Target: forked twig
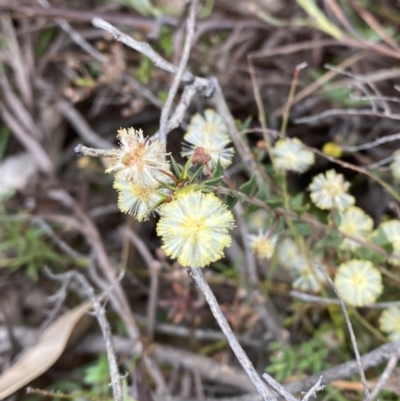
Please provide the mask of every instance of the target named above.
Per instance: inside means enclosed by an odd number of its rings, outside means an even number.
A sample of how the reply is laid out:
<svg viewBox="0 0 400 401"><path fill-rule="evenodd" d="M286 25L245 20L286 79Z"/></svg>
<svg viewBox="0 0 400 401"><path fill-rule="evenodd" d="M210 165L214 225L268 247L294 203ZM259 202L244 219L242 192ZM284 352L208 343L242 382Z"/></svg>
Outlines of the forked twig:
<svg viewBox="0 0 400 401"><path fill-rule="evenodd" d="M188 62L192 43L194 34L196 12L197 6L197 0L192 0L189 11L189 16L187 20L187 29L184 48L179 64L172 83L170 87L166 101L162 109L161 113L159 131L159 136L161 141L166 142L167 132L168 119L174 98L177 92Z"/></svg>

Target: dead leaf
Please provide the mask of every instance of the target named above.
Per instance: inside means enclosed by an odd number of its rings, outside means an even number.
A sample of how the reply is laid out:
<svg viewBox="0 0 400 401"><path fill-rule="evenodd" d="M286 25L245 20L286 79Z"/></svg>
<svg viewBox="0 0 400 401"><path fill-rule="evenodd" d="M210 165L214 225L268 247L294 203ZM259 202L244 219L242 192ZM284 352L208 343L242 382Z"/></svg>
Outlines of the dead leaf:
<svg viewBox="0 0 400 401"><path fill-rule="evenodd" d="M56 362L63 352L66 347L75 327L92 307L90 302L86 302L62 315L47 328L39 338L37 343L27 350L19 359L16 363L10 366L0 377L0 401L22 388L45 372Z"/></svg>

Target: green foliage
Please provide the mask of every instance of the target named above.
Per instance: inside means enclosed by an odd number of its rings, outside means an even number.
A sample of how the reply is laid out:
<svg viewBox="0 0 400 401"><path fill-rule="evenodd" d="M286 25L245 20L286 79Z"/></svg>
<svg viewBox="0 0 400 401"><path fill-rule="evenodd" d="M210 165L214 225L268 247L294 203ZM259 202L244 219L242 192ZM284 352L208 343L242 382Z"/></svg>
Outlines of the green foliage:
<svg viewBox="0 0 400 401"><path fill-rule="evenodd" d="M3 159L8 143L10 136L10 130L7 125L2 125L0 129L0 161Z"/></svg>
<svg viewBox="0 0 400 401"><path fill-rule="evenodd" d="M224 170L220 162L220 160L218 160L217 164L214 169L212 176L213 178L217 178L222 176L224 174Z"/></svg>
<svg viewBox="0 0 400 401"><path fill-rule="evenodd" d="M252 174L250 180L243 184L239 187L240 192L241 192L249 196L253 196L257 190L257 184L255 176L255 174Z"/></svg>
<svg viewBox="0 0 400 401"><path fill-rule="evenodd" d="M276 380L279 381L294 375L300 377L304 374L315 374L320 372L329 367L329 365L326 361L329 352L326 346L319 338L315 337L309 341L303 342L302 344L295 346L290 346L275 342L270 343L268 348L272 353L270 363L266 371L267 372L274 375Z"/></svg>
<svg viewBox="0 0 400 401"><path fill-rule="evenodd" d="M142 56L140 64L136 71L137 75L137 77L141 83L147 85L150 81L151 74L153 70L153 64L151 60L147 57L146 56Z"/></svg>
<svg viewBox="0 0 400 401"><path fill-rule="evenodd" d="M166 102L168 96L168 92L164 90L161 90L157 92L157 96L159 100L163 103L165 103L165 100Z"/></svg>
<svg viewBox="0 0 400 401"><path fill-rule="evenodd" d="M291 198L290 203L291 209L297 213L299 215L303 214L303 213L309 209L309 205L307 201L307 197L305 193L301 192Z"/></svg>
<svg viewBox="0 0 400 401"><path fill-rule="evenodd" d="M108 362L106 355L101 355L97 360L85 368L83 375L83 383L90 386L92 393L99 396L109 394L110 389L109 385L110 381L110 376Z"/></svg>
<svg viewBox="0 0 400 401"><path fill-rule="evenodd" d="M311 228L309 224L297 221L294 221L293 224L297 233L297 235L302 236L307 236L311 234Z"/></svg>
<svg viewBox="0 0 400 401"><path fill-rule="evenodd" d="M38 40L36 43L35 52L37 56L39 56L43 55L52 40L56 34L57 33L57 29L56 27L52 27L50 28L44 29L40 31L40 35Z"/></svg>
<svg viewBox="0 0 400 401"><path fill-rule="evenodd" d="M118 0L120 3L132 8L138 12L139 13L145 16L154 15L157 13L157 9L153 6L150 0Z"/></svg>
<svg viewBox="0 0 400 401"><path fill-rule="evenodd" d="M171 30L167 27L163 26L161 30L161 35L159 40L159 44L166 57L171 57L173 52L173 35L172 37Z"/></svg>
<svg viewBox="0 0 400 401"><path fill-rule="evenodd" d="M58 266L63 262L63 258L56 252L46 239L43 230L36 226L32 225L22 216L17 215L12 217L7 216L4 206L0 200L0 224L3 228L0 232L0 268L7 269L13 272L20 269L24 270L28 276L33 280L37 280L40 272L44 265L53 265Z"/></svg>

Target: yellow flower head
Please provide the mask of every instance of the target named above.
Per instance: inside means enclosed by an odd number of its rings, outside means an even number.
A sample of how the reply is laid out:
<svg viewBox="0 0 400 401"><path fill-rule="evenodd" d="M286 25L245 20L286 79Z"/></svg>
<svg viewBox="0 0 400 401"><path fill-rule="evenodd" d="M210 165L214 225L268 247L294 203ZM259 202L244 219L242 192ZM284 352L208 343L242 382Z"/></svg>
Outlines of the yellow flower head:
<svg viewBox="0 0 400 401"><path fill-rule="evenodd" d="M340 146L333 142L328 142L324 144L322 151L327 155L335 158L339 158L342 156L343 152Z"/></svg>
<svg viewBox="0 0 400 401"><path fill-rule="evenodd" d="M117 177L114 183L114 187L118 192L118 207L122 212L134 216L139 221L148 220L149 211L161 200L166 198L165 189L159 189L129 182Z"/></svg>
<svg viewBox="0 0 400 401"><path fill-rule="evenodd" d="M252 250L257 257L261 259L269 259L273 256L277 242L278 236L274 235L270 235L270 233L262 233L260 229L260 233L257 235L249 235L250 245Z"/></svg>
<svg viewBox="0 0 400 401"><path fill-rule="evenodd" d="M393 255L400 257L400 220L392 220L381 223L380 227L383 231L386 237L393 247ZM400 266L400 259L396 258L389 258L389 263L395 266Z"/></svg>
<svg viewBox="0 0 400 401"><path fill-rule="evenodd" d="M223 249L231 244L231 237L228 232L234 227L233 215L214 194L195 191L180 193L174 200L163 205L159 211L161 218L157 225L157 233L162 239L163 243L162 247L167 255L177 259L180 264L186 267L195 266L204 267L224 256Z"/></svg>
<svg viewBox="0 0 400 401"><path fill-rule="evenodd" d="M372 262L365 260L355 260L355 259L341 264L335 277L335 284L337 289L344 301L353 306L364 306L375 302L382 292L383 288L381 274L378 269L374 268Z"/></svg>
<svg viewBox="0 0 400 401"><path fill-rule="evenodd" d="M393 161L390 165L390 168L393 176L396 181L400 181L400 150L398 150L393 153Z"/></svg>
<svg viewBox="0 0 400 401"><path fill-rule="evenodd" d="M311 200L321 209L330 209L335 208L342 211L355 203L355 198L347 193L350 184L344 180L343 174L339 174L334 170L329 170L324 174L320 174L314 177L309 187Z"/></svg>
<svg viewBox="0 0 400 401"><path fill-rule="evenodd" d="M361 240L365 240L371 233L373 226L373 219L362 210L362 209L355 206L351 206L343 212L340 213L341 222L338 228L341 232L354 237ZM355 241L345 237L340 245L341 249L355 250L361 245Z"/></svg>
<svg viewBox="0 0 400 401"><path fill-rule="evenodd" d="M283 139L279 139L271 150L271 154L273 158L273 162L276 169L283 171L294 171L300 173L304 172L314 163L315 159L314 153L307 149L305 147L302 141L297 138L287 138Z"/></svg>
<svg viewBox="0 0 400 401"><path fill-rule="evenodd" d="M144 138L142 130L135 130L132 128L118 130L118 138L120 142L120 149L115 149L112 158L110 166L106 171L108 173L117 173L124 180L134 184L152 187L154 188L158 186L160 181L164 181L166 176L160 171L169 171L170 167L169 163L166 159L166 153L165 144L161 141L157 140L150 143L149 138Z"/></svg>
<svg viewBox="0 0 400 401"><path fill-rule="evenodd" d="M382 332L388 333L391 341L395 341L400 339L400 307L390 307L383 312L380 317L379 322L380 328Z"/></svg>
<svg viewBox="0 0 400 401"><path fill-rule="evenodd" d="M228 134L227 128L221 116L211 109L206 109L204 117L199 114L193 116L189 125L188 130L184 137L185 141L191 145L187 146L184 146L182 153L181 153L183 157L188 157L192 155L196 149L201 148L203 152L207 155L209 160L207 164L211 169L215 167L219 160L223 168L225 168L231 164L234 151L232 147L228 148L224 148L232 142Z"/></svg>

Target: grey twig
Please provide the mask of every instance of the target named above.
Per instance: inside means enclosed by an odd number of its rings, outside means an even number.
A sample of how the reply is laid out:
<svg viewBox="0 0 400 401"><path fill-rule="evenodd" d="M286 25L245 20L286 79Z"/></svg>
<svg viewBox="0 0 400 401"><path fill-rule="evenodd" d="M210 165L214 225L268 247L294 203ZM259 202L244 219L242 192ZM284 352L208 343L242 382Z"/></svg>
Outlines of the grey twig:
<svg viewBox="0 0 400 401"><path fill-rule="evenodd" d="M96 295L94 289L83 275L76 271L72 271L61 275L54 275L48 272L49 277L62 281L74 279L77 284L83 289L93 306L95 315L100 326L105 343L111 379L111 384L113 391L115 401L123 401L123 396L121 378L118 367L117 358L113 341L113 338L109 324L105 315L105 309L101 304L99 299ZM118 277L116 281L120 281Z"/></svg>
<svg viewBox="0 0 400 401"><path fill-rule="evenodd" d="M297 393L305 390L313 386L320 376L323 375L322 384L327 384L333 381L348 377L358 372L358 363L355 359L336 366L319 373L320 374L313 375L301 380L285 385L284 388L292 393ZM391 343L385 344L366 354L361 357L362 366L366 369L377 366L386 361L395 353L399 352L400 348L400 340Z"/></svg>
<svg viewBox="0 0 400 401"><path fill-rule="evenodd" d="M340 301L338 299L326 298L293 290L289 292L291 296L308 302L320 303L328 305L340 305ZM400 301L393 301L391 302L382 302L366 305L363 307L370 308L377 308L375 309L386 308L396 306L400 306Z"/></svg>
<svg viewBox="0 0 400 401"><path fill-rule="evenodd" d="M190 47L193 41L195 16L196 6L197 0L192 2L187 27L187 32L185 46L178 68L159 55L148 43L138 41L125 34L109 23L100 18L94 18L92 22L94 26L105 30L113 35L114 39L134 49L150 58L157 67L175 75L173 83L168 95L168 99L164 106L162 118L160 121L160 130L152 136L152 140L158 139L165 140L166 136L170 131L179 126L183 119L185 113L190 104L193 97L196 93L201 93L207 97L211 96L214 91L216 81L194 76L189 72L185 70L190 51ZM172 104L173 97L175 96L180 80L187 84L184 90L179 103L169 120L168 117ZM146 97L155 104L159 106L159 102L155 102L154 96L151 96L149 92ZM172 90L175 85L176 89Z"/></svg>
<svg viewBox="0 0 400 401"><path fill-rule="evenodd" d="M71 37L72 41L78 45L88 53L94 58L98 60L104 62L106 58L99 52L76 31L66 20L60 18L56 18L57 24ZM51 8L50 3L46 0L37 0L42 7L47 9Z"/></svg>
<svg viewBox="0 0 400 401"><path fill-rule="evenodd" d="M115 27L104 20L100 18L94 18L92 21L93 26L104 30L112 34L114 39L139 52L151 59L155 66L173 74L177 73L177 68L172 64L163 58L147 43L138 41L128 35L123 33ZM188 72L185 72L182 77L183 82L189 82L193 80L193 75Z"/></svg>
<svg viewBox="0 0 400 401"><path fill-rule="evenodd" d="M52 174L54 170L54 166L52 162L42 146L30 133L26 131L24 127L15 119L11 113L5 106L1 101L0 103L0 115L13 132L17 138L27 150L29 152L35 157L38 166L41 171L46 174Z"/></svg>
<svg viewBox="0 0 400 401"><path fill-rule="evenodd" d="M299 401L291 394L278 382L273 378L267 374L265 372L262 376L263 379L273 390L287 401Z"/></svg>
<svg viewBox="0 0 400 401"><path fill-rule="evenodd" d="M321 386L322 376L320 376L317 382L305 395L302 399L301 401L308 401L311 397L312 396L316 397L316 393L321 390L326 386L322 385Z"/></svg>
<svg viewBox="0 0 400 401"><path fill-rule="evenodd" d="M85 156L94 157L104 158L113 156L114 152L111 150L104 149L90 148L85 146L81 144L78 144L75 148L74 150L77 157L81 157Z"/></svg>
<svg viewBox="0 0 400 401"><path fill-rule="evenodd" d="M161 141L166 142L167 132L167 127L169 114L171 109L174 98L178 90L179 86L187 65L190 54L190 51L193 39L195 26L195 21L197 6L197 0L191 0L191 3L189 11L189 16L187 20L186 34L185 43L182 55L176 72L173 81L169 90L167 98L161 112L159 133Z"/></svg>
<svg viewBox="0 0 400 401"><path fill-rule="evenodd" d="M393 371L397 364L400 355L399 351L390 357L390 358L384 371L379 379L378 383L377 384L374 388L370 395L371 399L372 400L376 398L383 387L390 377Z"/></svg>
<svg viewBox="0 0 400 401"><path fill-rule="evenodd" d="M346 151L347 152L354 152L367 149L370 149L386 143L389 142L400 140L400 133L395 133L397 134L388 135L370 142L354 146L341 146L342 150Z"/></svg>
<svg viewBox="0 0 400 401"><path fill-rule="evenodd" d="M82 139L86 141L90 145L106 149L111 149L113 146L111 142L100 137L89 125L85 119L77 109L73 107L73 105L67 101L63 100L57 101L57 106L60 111L69 122L76 130Z"/></svg>
<svg viewBox="0 0 400 401"><path fill-rule="evenodd" d="M400 120L400 114L388 114L384 112L375 112L370 109L331 109L311 116L298 118L293 121L297 124L314 122L323 119L334 116L341 116L345 115L350 116L372 116L392 119L393 120Z"/></svg>
<svg viewBox="0 0 400 401"><path fill-rule="evenodd" d="M210 287L204 278L201 268L197 267L188 268L188 273L203 294L217 322L225 336L232 350L236 356L239 362L254 385L264 401L276 401L276 399L272 393L268 390L238 341L218 305L218 303Z"/></svg>
<svg viewBox="0 0 400 401"><path fill-rule="evenodd" d="M138 250L141 256L147 264L150 274L150 286L149 297L147 307L147 326L149 338L153 339L155 327L156 314L158 298L159 286L159 277L160 271L162 266L160 262L153 257L145 243L142 241L138 235L128 228L127 227L124 231L125 234Z"/></svg>

